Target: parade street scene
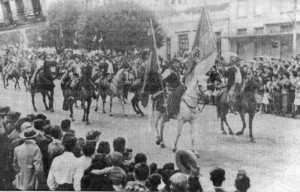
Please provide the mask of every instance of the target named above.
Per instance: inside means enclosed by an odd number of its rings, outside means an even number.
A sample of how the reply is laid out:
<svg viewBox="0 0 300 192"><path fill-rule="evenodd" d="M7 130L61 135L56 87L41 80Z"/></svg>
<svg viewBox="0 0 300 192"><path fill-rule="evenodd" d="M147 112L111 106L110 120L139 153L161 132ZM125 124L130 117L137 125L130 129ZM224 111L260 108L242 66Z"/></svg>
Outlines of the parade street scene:
<svg viewBox="0 0 300 192"><path fill-rule="evenodd" d="M0 191L123 191L190 192L275 192L300 191L298 182L300 175L300 0L80 0L0 0Z"/></svg>

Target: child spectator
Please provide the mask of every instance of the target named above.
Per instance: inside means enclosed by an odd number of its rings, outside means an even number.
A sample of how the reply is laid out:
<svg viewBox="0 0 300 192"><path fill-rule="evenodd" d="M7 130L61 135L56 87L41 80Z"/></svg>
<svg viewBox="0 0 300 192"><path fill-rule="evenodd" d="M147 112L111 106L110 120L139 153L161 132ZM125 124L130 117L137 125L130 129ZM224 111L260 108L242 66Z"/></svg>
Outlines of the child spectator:
<svg viewBox="0 0 300 192"><path fill-rule="evenodd" d="M158 187L161 183L161 176L158 174L151 174L146 183L146 187L150 190L149 191L155 192L159 191L158 188Z"/></svg>
<svg viewBox="0 0 300 192"><path fill-rule="evenodd" d="M115 139L114 139L113 143L113 147L114 151L119 152L124 155L126 143L125 139L123 137L119 137Z"/></svg>
<svg viewBox="0 0 300 192"><path fill-rule="evenodd" d="M137 153L134 159L135 164L142 163L148 164L147 163L147 158L145 154L143 153Z"/></svg>
<svg viewBox="0 0 300 192"><path fill-rule="evenodd" d="M102 154L108 155L110 152L110 146L109 142L105 141L101 141L98 146L97 153Z"/></svg>

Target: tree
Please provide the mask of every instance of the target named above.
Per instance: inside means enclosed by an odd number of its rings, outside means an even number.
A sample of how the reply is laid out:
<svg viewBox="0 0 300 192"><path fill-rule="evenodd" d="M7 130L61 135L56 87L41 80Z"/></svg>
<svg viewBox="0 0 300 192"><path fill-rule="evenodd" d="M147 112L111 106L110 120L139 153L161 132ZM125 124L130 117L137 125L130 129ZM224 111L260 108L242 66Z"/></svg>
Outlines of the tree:
<svg viewBox="0 0 300 192"><path fill-rule="evenodd" d="M92 45L96 43L92 41L96 34L98 38L102 37L103 39L102 47L106 49L110 49L114 50L118 52L124 52L136 48L149 48L149 41L151 37L148 36L148 32L150 28L150 18L152 19L157 43L157 47L161 47L163 44L163 40L165 35L157 20L154 13L144 8L139 5L134 3L118 2L114 3L89 10L84 26L82 26L80 34L84 37L83 45L87 48L96 48Z"/></svg>

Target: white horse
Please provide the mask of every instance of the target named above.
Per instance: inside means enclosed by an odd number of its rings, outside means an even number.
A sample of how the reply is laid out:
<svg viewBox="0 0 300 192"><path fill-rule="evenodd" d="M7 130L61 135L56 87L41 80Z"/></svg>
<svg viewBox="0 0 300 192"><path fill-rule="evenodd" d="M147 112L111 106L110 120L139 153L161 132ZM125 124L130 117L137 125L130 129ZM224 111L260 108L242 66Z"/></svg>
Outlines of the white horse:
<svg viewBox="0 0 300 192"><path fill-rule="evenodd" d="M125 108L123 98L123 94L124 86L126 78L125 73L125 69L120 69L111 81L110 83L105 80L101 80L100 78L96 81L97 87L102 98L103 106L103 113L106 113L105 108L105 104L107 95L111 96L110 97L110 109L109 111L111 117L112 115L112 109L113 99L114 97L118 97L123 109L123 113L125 117L126 116L125 112ZM98 97L96 100L96 109L98 109Z"/></svg>
<svg viewBox="0 0 300 192"><path fill-rule="evenodd" d="M205 97L203 89L202 91L202 86L199 80L195 78L190 84L181 99L179 112L176 118L173 119L177 119L178 123L177 134L176 139L174 145L173 152L177 152L177 144L180 137L183 126L185 123L189 123L190 125L191 147L192 151L196 154L197 154L195 150L194 149L194 123L196 119L199 112L199 104ZM164 125L166 121L166 113L162 113L154 109L155 118L154 119L154 126L156 131L157 139L156 143L162 147L162 148L166 148L163 140L163 135ZM161 119L160 133L158 129L158 124Z"/></svg>

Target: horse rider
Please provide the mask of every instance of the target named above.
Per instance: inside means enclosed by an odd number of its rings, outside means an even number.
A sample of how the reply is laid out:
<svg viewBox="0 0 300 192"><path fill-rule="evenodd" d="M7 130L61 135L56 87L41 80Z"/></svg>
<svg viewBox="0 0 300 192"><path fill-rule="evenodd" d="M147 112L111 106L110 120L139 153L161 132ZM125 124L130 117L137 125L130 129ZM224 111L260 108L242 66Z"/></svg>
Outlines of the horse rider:
<svg viewBox="0 0 300 192"><path fill-rule="evenodd" d="M243 80L240 65L241 60L238 55L234 54L230 54L229 58L229 62L227 62L228 57L225 61L228 65L224 67L223 81L219 87L221 91L217 94L216 98L216 102L218 103L223 94L227 94L227 100L231 107L233 112L235 112L237 107L236 105L237 97L240 92L241 86Z"/></svg>
<svg viewBox="0 0 300 192"><path fill-rule="evenodd" d="M43 53L39 53L38 58L35 62L35 69L31 78L30 82L31 84L35 84L36 80L36 78L38 74L42 69L44 66L45 58L45 54Z"/></svg>

